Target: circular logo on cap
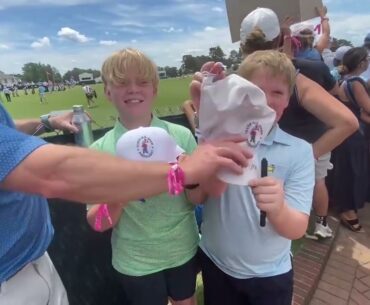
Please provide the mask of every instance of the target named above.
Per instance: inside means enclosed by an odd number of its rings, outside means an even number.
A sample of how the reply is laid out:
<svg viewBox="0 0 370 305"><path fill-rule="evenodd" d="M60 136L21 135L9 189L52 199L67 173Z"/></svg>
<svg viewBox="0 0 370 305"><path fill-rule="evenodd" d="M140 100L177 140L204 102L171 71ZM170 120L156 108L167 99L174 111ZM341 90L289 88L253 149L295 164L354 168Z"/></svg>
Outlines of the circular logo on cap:
<svg viewBox="0 0 370 305"><path fill-rule="evenodd" d="M154 144L152 140L148 137L147 136L143 136L139 138L137 142L137 150L141 157L145 158L149 158L153 155L154 149Z"/></svg>
<svg viewBox="0 0 370 305"><path fill-rule="evenodd" d="M247 141L249 145L250 146L254 148L255 147L258 145L261 139L263 134L263 130L261 125L256 121L255 121L248 123L248 124L246 128Z"/></svg>

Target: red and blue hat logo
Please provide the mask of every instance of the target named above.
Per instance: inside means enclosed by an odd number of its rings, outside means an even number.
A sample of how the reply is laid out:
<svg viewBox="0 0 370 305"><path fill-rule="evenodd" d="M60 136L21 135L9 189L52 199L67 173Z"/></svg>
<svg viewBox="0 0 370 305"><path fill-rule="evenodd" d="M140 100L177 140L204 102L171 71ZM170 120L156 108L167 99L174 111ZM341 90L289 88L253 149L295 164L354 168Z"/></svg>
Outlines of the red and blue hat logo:
<svg viewBox="0 0 370 305"><path fill-rule="evenodd" d="M143 136L139 138L137 142L137 150L140 156L144 158L149 158L153 155L154 151L154 144L152 140L148 137L147 136Z"/></svg>
<svg viewBox="0 0 370 305"><path fill-rule="evenodd" d="M250 147L255 148L260 142L262 138L263 134L263 129L261 125L258 121L253 121L249 123L248 124L245 131L247 136L247 143L248 143Z"/></svg>

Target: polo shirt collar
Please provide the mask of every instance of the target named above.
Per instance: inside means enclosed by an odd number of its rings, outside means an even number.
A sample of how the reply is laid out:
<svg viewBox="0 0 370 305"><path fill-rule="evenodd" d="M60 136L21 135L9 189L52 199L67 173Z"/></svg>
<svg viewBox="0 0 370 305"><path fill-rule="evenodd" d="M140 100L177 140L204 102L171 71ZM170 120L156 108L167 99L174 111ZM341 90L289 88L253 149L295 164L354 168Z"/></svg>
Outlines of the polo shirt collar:
<svg viewBox="0 0 370 305"><path fill-rule="evenodd" d="M280 128L276 122L269 133L261 143L263 145L267 145L269 146L273 144L273 142L281 144L290 146L292 143L292 142L289 135L280 129Z"/></svg>
<svg viewBox="0 0 370 305"><path fill-rule="evenodd" d="M116 139L119 139L120 136L128 131L128 129L122 125L118 117L113 128L113 130ZM150 127L158 127L166 129L168 131L165 124L164 124L162 120L160 120L157 116L153 115L152 114L152 119L150 125Z"/></svg>

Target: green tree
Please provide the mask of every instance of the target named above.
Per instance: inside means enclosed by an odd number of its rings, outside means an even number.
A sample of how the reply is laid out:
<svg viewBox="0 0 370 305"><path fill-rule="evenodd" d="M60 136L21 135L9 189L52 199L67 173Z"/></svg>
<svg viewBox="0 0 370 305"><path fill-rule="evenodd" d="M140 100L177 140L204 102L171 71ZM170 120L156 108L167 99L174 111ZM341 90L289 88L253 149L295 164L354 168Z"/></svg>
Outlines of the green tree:
<svg viewBox="0 0 370 305"><path fill-rule="evenodd" d="M167 77L177 77L178 75L178 71L177 67L171 67L168 66L164 67L164 69L166 72Z"/></svg>
<svg viewBox="0 0 370 305"><path fill-rule="evenodd" d="M181 67L183 75L184 74L186 74L193 73L200 70L203 64L207 62L212 60L210 56L203 55L194 57L195 56L189 55L184 55L183 58L183 63Z"/></svg>
<svg viewBox="0 0 370 305"><path fill-rule="evenodd" d="M62 78L64 81L68 80L68 81L72 79L72 78L76 81L80 80L79 79L79 75L82 73L89 73L93 74L93 77L96 78L100 76L101 74L102 73L98 70L90 69L86 69L76 68L76 67L71 70L67 71L63 76Z"/></svg>
<svg viewBox="0 0 370 305"><path fill-rule="evenodd" d="M331 48L330 46L331 51L335 51L338 48L342 46L349 46L353 47L353 45L351 41L344 39L338 39L334 37L333 38L331 44Z"/></svg>
<svg viewBox="0 0 370 305"><path fill-rule="evenodd" d="M54 67L48 64L47 65L39 63L27 63L22 67L23 77L22 75L22 80L28 82L32 82L46 81L48 80L57 82L61 80L61 76L58 70Z"/></svg>
<svg viewBox="0 0 370 305"><path fill-rule="evenodd" d="M238 51L234 50L231 50L229 56L229 60L230 60L232 64L239 63L242 61L241 55Z"/></svg>
<svg viewBox="0 0 370 305"><path fill-rule="evenodd" d="M196 71L197 65L197 58L191 55L183 55L182 62L182 67L181 65L182 73L185 74L191 73L195 71Z"/></svg>
<svg viewBox="0 0 370 305"><path fill-rule="evenodd" d="M207 62L212 61L212 60L209 56L203 55L196 57L197 63L197 69L192 72L200 71L201 67Z"/></svg>
<svg viewBox="0 0 370 305"><path fill-rule="evenodd" d="M66 72L63 76L63 80L68 80L75 79L73 80L78 81L79 77L78 79L79 74L83 73L84 71L81 69L77 68L73 68L72 70Z"/></svg>
<svg viewBox="0 0 370 305"><path fill-rule="evenodd" d="M88 73L92 73L94 78L100 77L101 73L100 70L90 69L86 69L88 70L83 70L83 71Z"/></svg>
<svg viewBox="0 0 370 305"><path fill-rule="evenodd" d="M62 82L62 77L58 70L54 67L52 67L52 73L54 81L54 82L58 83Z"/></svg>
<svg viewBox="0 0 370 305"><path fill-rule="evenodd" d="M32 82L45 81L46 79L46 75L44 70L43 69L43 65L40 63L26 63L22 68L23 76L23 80L27 82Z"/></svg>
<svg viewBox="0 0 370 305"><path fill-rule="evenodd" d="M227 59L225 59L224 64L228 67L226 68L231 68L232 70L236 70L236 67L238 67L242 59L241 60L241 55L238 51L234 50L231 50Z"/></svg>
<svg viewBox="0 0 370 305"><path fill-rule="evenodd" d="M220 46L215 46L217 47L211 47L209 50L209 57L210 57L212 61L221 62L225 63L224 62L225 58L225 55L223 51Z"/></svg>

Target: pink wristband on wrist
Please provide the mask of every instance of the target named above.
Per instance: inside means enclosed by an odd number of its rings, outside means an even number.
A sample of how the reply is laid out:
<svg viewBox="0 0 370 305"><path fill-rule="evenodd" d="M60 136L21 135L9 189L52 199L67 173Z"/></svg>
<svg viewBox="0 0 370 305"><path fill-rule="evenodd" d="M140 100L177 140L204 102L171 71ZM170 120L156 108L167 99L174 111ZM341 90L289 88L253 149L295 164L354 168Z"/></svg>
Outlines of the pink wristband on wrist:
<svg viewBox="0 0 370 305"><path fill-rule="evenodd" d="M102 221L103 217L108 219L108 223L109 222L111 226L113 223L108 209L108 205L104 203L102 204L100 204L95 220L94 229L101 232L102 230Z"/></svg>
<svg viewBox="0 0 370 305"><path fill-rule="evenodd" d="M167 176L168 190L169 194L173 196L177 196L181 194L184 191L185 175L178 163L174 163L176 164L172 164Z"/></svg>

